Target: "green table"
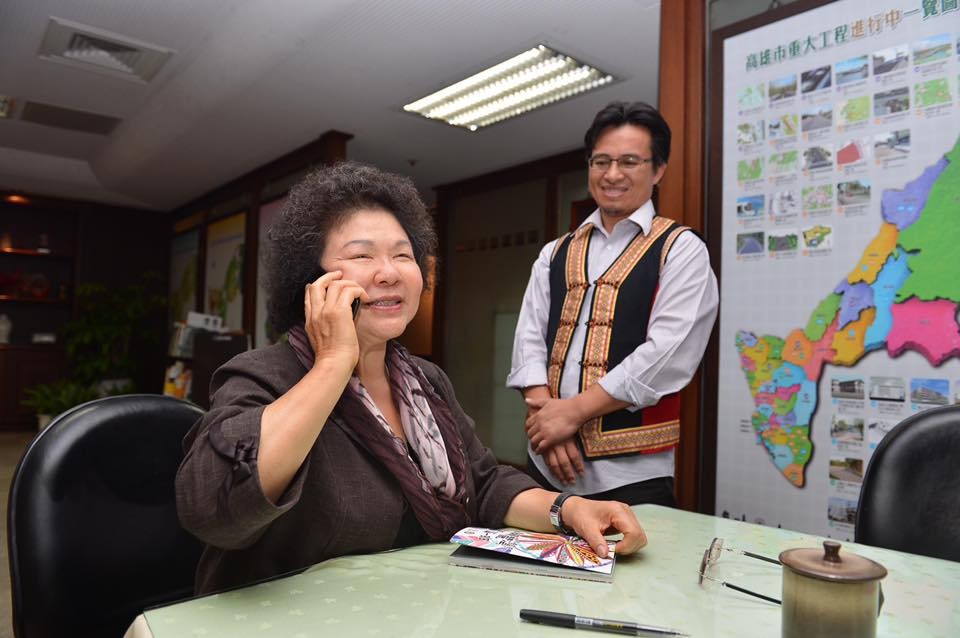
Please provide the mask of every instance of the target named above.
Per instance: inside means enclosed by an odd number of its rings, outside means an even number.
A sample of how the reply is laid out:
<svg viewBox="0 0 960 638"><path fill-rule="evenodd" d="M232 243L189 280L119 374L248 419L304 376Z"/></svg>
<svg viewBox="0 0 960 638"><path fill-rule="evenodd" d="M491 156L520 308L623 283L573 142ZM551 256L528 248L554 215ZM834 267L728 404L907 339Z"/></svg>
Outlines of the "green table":
<svg viewBox="0 0 960 638"><path fill-rule="evenodd" d="M559 611L671 627L697 637L767 637L779 635L780 607L728 590L698 586L697 570L704 550L715 536L723 537L729 545L774 557L786 548L820 546L820 537L644 504L634 508L649 537L649 545L636 556L618 559L613 584L598 583L448 566L446 560L454 545L434 544L371 555L343 557L326 561L300 574L222 594L195 599L146 612L128 631L127 638L245 637L412 636L498 637L507 636L571 636L570 630L529 624L517 619L521 608ZM960 636L960 564L846 542L845 548L882 563L890 573L883 583L886 600L878 625L878 636ZM780 598L780 568L736 555L726 555L709 573L727 581ZM604 634L577 632L577 636Z"/></svg>

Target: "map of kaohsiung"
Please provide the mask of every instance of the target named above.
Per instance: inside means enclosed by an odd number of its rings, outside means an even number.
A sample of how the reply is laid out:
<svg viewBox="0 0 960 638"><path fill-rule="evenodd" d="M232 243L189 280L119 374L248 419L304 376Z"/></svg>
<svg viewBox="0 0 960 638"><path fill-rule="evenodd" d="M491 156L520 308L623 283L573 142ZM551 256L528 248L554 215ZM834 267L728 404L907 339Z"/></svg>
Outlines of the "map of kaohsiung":
<svg viewBox="0 0 960 638"><path fill-rule="evenodd" d="M811 457L810 425L817 406L818 385L825 363L843 367L853 366L868 352L884 350L893 358L910 349L920 353L933 367L960 355L960 327L956 321L960 299L960 233L960 139L953 148L900 190L885 190L881 199L882 226L847 276L819 302L803 328L796 328L785 337L737 331L736 346L755 406L751 424L778 469L796 488L805 485L805 467Z"/></svg>

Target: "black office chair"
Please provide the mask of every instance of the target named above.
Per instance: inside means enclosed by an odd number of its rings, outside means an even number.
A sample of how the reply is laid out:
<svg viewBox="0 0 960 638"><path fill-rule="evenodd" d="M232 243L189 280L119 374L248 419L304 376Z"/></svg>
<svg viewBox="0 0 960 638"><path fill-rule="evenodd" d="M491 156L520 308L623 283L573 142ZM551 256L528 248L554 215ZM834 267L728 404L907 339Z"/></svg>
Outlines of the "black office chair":
<svg viewBox="0 0 960 638"><path fill-rule="evenodd" d="M60 415L32 441L14 472L8 503L8 538L14 635L18 638L73 636L119 638L143 608L192 595L195 569L202 548L200 542L180 528L175 509L174 477L182 456L181 439L204 411L185 401L158 395L128 395L99 398Z"/></svg>
<svg viewBox="0 0 960 638"><path fill-rule="evenodd" d="M857 513L855 532L855 542L960 562L960 417L960 404L927 410L908 417L891 430L876 448L864 476Z"/></svg>

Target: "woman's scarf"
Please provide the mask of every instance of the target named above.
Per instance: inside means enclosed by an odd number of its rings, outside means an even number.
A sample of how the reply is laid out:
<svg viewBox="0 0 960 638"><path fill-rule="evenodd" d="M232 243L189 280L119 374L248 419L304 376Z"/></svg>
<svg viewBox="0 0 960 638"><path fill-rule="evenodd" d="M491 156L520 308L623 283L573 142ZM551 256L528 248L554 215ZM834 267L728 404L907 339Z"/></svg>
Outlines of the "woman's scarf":
<svg viewBox="0 0 960 638"><path fill-rule="evenodd" d="M395 476L418 521L432 540L445 540L471 522L465 508L466 463L462 440L450 409L403 346L391 341L387 345L386 370L393 397L398 407L406 442L395 436L379 408L355 375L351 377L334 411L354 433L362 445ZM307 371L313 367L315 356L303 326L296 326L289 331L288 341Z"/></svg>

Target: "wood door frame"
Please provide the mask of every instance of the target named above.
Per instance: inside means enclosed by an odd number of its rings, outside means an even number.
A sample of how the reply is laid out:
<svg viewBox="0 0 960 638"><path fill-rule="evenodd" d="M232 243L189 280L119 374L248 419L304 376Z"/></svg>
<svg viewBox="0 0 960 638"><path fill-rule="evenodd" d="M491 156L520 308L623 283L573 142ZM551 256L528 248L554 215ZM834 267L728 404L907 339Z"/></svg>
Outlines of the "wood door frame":
<svg viewBox="0 0 960 638"><path fill-rule="evenodd" d="M658 188L658 212L702 233L705 229L704 191L705 91L705 49L707 29L707 3L702 0L670 0L661 3L659 63L659 110L670 125L672 133L672 145L668 169ZM680 443L675 455L675 490L678 507L692 511L701 510L702 495L700 487L701 435L706 428L702 422L702 374L699 370L681 394Z"/></svg>

